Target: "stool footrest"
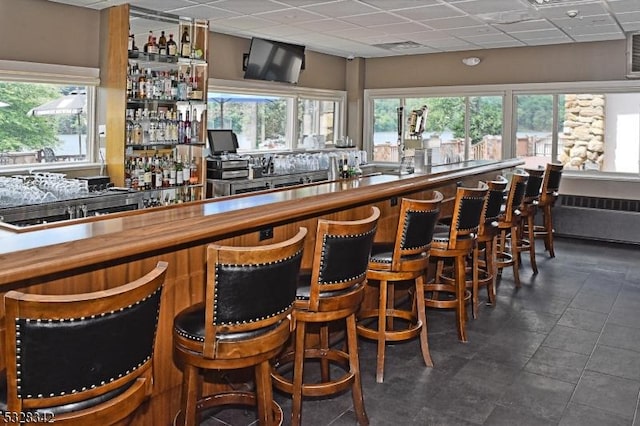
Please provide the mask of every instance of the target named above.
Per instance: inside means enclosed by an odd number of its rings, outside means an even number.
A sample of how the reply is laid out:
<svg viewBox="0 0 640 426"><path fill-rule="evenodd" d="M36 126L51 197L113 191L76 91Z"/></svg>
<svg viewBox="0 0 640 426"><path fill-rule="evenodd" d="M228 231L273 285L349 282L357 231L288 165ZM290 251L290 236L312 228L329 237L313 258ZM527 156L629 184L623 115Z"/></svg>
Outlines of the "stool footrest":
<svg viewBox="0 0 640 426"><path fill-rule="evenodd" d="M257 406L257 399L255 393L251 392L231 391L233 392L225 392L209 395L199 399L196 403L196 411L201 412L208 409L216 407L233 406L248 406L256 408ZM282 425L283 416L283 412L278 402L272 401L272 408L274 419L276 425ZM173 425L176 425L183 411L178 411L174 419Z"/></svg>
<svg viewBox="0 0 640 426"><path fill-rule="evenodd" d="M302 383L302 396L313 397L331 395L341 392L350 388L355 379L355 374L349 370L349 356L346 352L336 349L306 348L304 352L304 361L315 359L319 360L326 359L332 364L339 366L346 373L338 379L328 381L320 383ZM272 371L273 386L278 389L289 394L293 394L293 382L279 373L278 369L282 368L286 365L293 363L295 354L292 350L280 356Z"/></svg>
<svg viewBox="0 0 640 426"><path fill-rule="evenodd" d="M397 319L409 322L408 327L401 329L391 329L385 330L385 341L395 341L393 342L408 340L419 335L423 325L412 312L408 311L393 309L387 309L385 312L387 318ZM377 340L379 335L379 330L364 326L360 321L357 325L358 335L373 340ZM359 320L374 318L378 318L378 314L377 310L366 310L359 313ZM387 320L387 327L391 322Z"/></svg>

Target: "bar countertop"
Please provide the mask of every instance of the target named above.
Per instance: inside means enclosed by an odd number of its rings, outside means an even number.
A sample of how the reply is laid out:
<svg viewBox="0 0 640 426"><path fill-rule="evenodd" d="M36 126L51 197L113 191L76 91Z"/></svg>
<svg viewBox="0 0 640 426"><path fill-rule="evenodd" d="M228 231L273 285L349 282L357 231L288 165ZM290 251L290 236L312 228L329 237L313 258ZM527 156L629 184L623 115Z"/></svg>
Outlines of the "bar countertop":
<svg viewBox="0 0 640 426"><path fill-rule="evenodd" d="M404 175L382 174L360 178L312 184L284 189L225 197L154 209L70 221L62 224L40 225L28 230L16 230L6 227L0 229L0 285L25 282L48 275L136 257L151 253L159 253L252 232L266 226L273 226L295 220L371 203L421 190L428 190L444 183L463 179L470 176L495 172L521 165L522 161L514 159L502 161L474 161L433 167L429 173Z"/></svg>

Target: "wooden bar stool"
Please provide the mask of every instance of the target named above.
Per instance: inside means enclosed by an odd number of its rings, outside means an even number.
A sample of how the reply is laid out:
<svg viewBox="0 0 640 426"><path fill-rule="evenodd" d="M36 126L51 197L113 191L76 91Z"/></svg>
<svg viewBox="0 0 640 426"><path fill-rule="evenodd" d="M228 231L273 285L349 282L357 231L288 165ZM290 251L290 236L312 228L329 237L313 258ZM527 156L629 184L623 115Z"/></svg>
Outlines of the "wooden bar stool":
<svg viewBox="0 0 640 426"><path fill-rule="evenodd" d="M176 416L173 424L186 425L197 425L200 411L210 408L228 405L250 405L257 408L259 424L264 425L276 425L282 421L282 409L274 402L270 372L270 361L285 345L291 333L290 315L293 306L304 241L307 230L301 227L297 235L285 241L268 245L251 247L231 247L212 244L207 248L207 277L205 302L189 307L178 314L174 321L174 346L176 357L183 370L181 410ZM248 392L229 390L202 397L199 370L220 370L239 369L254 366L255 392Z"/></svg>
<svg viewBox="0 0 640 426"><path fill-rule="evenodd" d="M474 245L471 265L466 267L465 285L467 289L471 289L472 309L472 315L474 319L478 317L479 303L479 288L484 286L487 290L488 301L490 305L495 305L497 269L496 265L497 239L499 233L498 220L500 216L506 188L508 184L507 179L499 175L496 180L486 182L488 192L481 217L475 247ZM443 270L439 278L449 284L454 285L454 269L451 267Z"/></svg>
<svg viewBox="0 0 640 426"><path fill-rule="evenodd" d="M2 402L5 420L22 413L31 417L26 423L70 425L111 425L126 419L150 396L153 388L153 356L162 289L167 268L167 262L159 262L153 270L139 279L115 288L90 293L70 295L37 295L10 291L5 295L6 365L6 392L1 392L6 399ZM15 423L23 423L27 417L15 419Z"/></svg>
<svg viewBox="0 0 640 426"><path fill-rule="evenodd" d="M538 206L542 212L543 218L543 225L535 227L534 233L536 237L544 237L545 250L549 252L550 257L555 257L553 241L553 226L552 209L559 195L559 189L563 168L563 164L548 163L545 169L540 198Z"/></svg>
<svg viewBox="0 0 640 426"><path fill-rule="evenodd" d="M527 251L530 256L530 263L534 274L538 273L535 254L534 220L540 198L540 191L543 180L544 169L524 169L529 176L525 188L525 193L521 204L519 208L520 214L518 254ZM521 265L521 259L518 260Z"/></svg>
<svg viewBox="0 0 640 426"><path fill-rule="evenodd" d="M429 308L435 308L456 309L456 321L459 340L467 342L465 326L466 322L466 309L465 304L471 297L470 293L466 291L466 260L469 255L473 255L481 219L485 208L488 189L487 184L481 184L479 188L469 188L457 187L451 224L447 226L438 226L434 235L431 250L431 259L438 265L434 281L425 285L423 294L425 306ZM441 282L444 260L453 260L453 283ZM477 270L473 268L473 275L474 287L478 279Z"/></svg>
<svg viewBox="0 0 640 426"><path fill-rule="evenodd" d="M384 379L384 371L386 342L405 341L419 336L422 355L426 366L433 366L428 345L426 314L422 297L414 297L415 306L408 310L395 306L395 285L401 282L411 282L411 289L417 295L423 294L424 278L428 267L430 247L435 226L440 213L440 206L443 196L440 192L435 191L431 200L402 199L395 241L391 244L374 244L367 272L368 286L378 285L378 308L363 310L358 314L358 335L377 341L377 356L376 381L381 384ZM407 323L405 328L394 327L394 319ZM377 319L377 323L370 324L372 319Z"/></svg>
<svg viewBox="0 0 640 426"><path fill-rule="evenodd" d="M484 214L481 219L473 257L476 261L476 265L472 267L477 269L478 279L467 281L467 287L472 287L472 314L473 318L477 318L479 303L478 291L480 287L486 287L488 301L490 305L495 305L497 269L496 264L497 242L499 232L498 221L501 213L501 209L508 181L502 176L498 176L496 180L486 182L488 189L488 194L486 198L486 206L484 210Z"/></svg>
<svg viewBox="0 0 640 426"><path fill-rule="evenodd" d="M293 314L296 326L293 349L279 356L273 367L272 374L274 387L292 395L292 425L300 425L303 397L322 397L351 389L354 411L360 425L368 425L361 385L356 328L356 314L363 299L367 266L380 212L377 207L372 207L372 214L365 219L350 221L334 221L319 219L312 268L309 275L302 275ZM344 349L330 347L328 326L335 325L339 321L344 321L346 340ZM304 371L312 361L320 361L320 380L311 382L308 371ZM319 327L319 345L307 344L307 334L312 331L312 326ZM336 366L345 373L335 380L330 377L330 366ZM294 363L292 375L286 372Z"/></svg>
<svg viewBox="0 0 640 426"><path fill-rule="evenodd" d="M503 212L498 222L500 233L498 240L497 265L499 271L508 266L512 266L514 279L516 287L520 287L519 271L519 254L518 250L519 244L519 229L520 222L519 218L520 212L519 208L524 197L528 174L521 170L516 170L512 175Z"/></svg>

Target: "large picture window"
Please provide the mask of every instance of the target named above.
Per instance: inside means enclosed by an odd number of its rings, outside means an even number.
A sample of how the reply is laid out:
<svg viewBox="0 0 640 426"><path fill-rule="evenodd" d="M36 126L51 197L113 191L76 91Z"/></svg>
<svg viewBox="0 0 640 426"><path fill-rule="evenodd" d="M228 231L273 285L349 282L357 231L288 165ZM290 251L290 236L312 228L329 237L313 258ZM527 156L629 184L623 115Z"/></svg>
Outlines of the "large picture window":
<svg viewBox="0 0 640 426"><path fill-rule="evenodd" d="M295 149L320 149L333 143L338 139L344 137L344 105L347 93L334 91L299 88L272 88L256 85L241 87L226 85L224 81L214 81L218 84L210 84L208 92L208 115L207 124L209 129L232 129L238 138L239 152L281 151Z"/></svg>
<svg viewBox="0 0 640 426"><path fill-rule="evenodd" d="M398 145L400 137L405 147L416 148L424 147L429 150L429 160L433 165L455 163L470 159L502 159L501 143L502 139L502 125L503 109L501 96L434 96L425 97L380 98L373 100L373 161L399 161ZM425 114L426 118L423 128L423 132L418 135L409 131L412 113ZM403 105L402 118L397 109ZM398 120L402 120L401 127Z"/></svg>
<svg viewBox="0 0 640 426"><path fill-rule="evenodd" d="M35 163L47 163L87 161L88 145L87 86L10 82L0 82L0 145L0 164L5 165L27 165Z"/></svg>
<svg viewBox="0 0 640 426"><path fill-rule="evenodd" d="M430 159L434 165L477 159L521 158L525 168L539 168L550 162L561 162L567 171L640 174L640 87L634 82L610 82L603 87L596 83L561 83L484 86L395 89L384 89L365 91L365 110L364 145L372 154L375 161L398 162L398 107L404 107L405 112L403 120L407 120L407 112L427 106L428 115L421 138L422 146L429 149Z"/></svg>
<svg viewBox="0 0 640 426"><path fill-rule="evenodd" d="M0 61L0 170L14 170L46 168L64 168L75 164L95 161L94 114L95 89L98 84L98 70L66 66Z"/></svg>

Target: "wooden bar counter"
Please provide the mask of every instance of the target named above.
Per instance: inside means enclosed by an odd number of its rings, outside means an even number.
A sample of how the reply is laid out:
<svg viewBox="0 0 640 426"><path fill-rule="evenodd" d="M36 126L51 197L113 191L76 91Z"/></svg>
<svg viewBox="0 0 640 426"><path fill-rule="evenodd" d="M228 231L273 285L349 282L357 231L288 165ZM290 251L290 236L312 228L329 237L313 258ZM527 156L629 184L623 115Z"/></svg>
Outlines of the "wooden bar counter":
<svg viewBox="0 0 640 426"><path fill-rule="evenodd" d="M174 316L183 309L203 299L206 270L205 245L215 241L229 244L246 245L264 244L292 236L302 225L309 229L302 266L310 268L316 222L319 217L346 220L367 216L371 205L379 206L381 212L376 241L390 241L394 239L398 210L395 199L403 197L429 198L433 190L440 190L446 197L453 197L457 182L463 182L465 186L475 186L479 180L493 179L498 174L521 165L522 161L514 159L503 161L474 161L458 164L433 167L430 173L399 176L383 174L361 178L307 185L291 188L214 199L167 207L74 220L19 229L8 226L0 227L0 294L15 288L29 293L64 294L100 290L117 286L134 279L152 269L160 259L169 263L162 299L154 363L155 377L153 397L136 414L133 425L168 425L179 408L181 371L175 364L172 355L172 324ZM274 238L260 241L258 230L273 227ZM124 347L113 350L128 350Z"/></svg>

